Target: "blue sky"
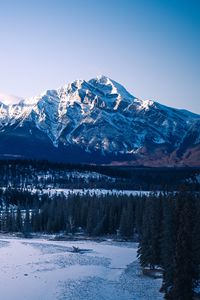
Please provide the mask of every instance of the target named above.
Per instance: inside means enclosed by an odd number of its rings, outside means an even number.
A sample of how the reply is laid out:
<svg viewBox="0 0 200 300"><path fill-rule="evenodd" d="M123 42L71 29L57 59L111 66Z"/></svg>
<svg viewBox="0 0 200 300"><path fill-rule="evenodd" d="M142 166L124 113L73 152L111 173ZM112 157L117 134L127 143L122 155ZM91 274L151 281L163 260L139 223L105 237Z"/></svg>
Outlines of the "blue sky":
<svg viewBox="0 0 200 300"><path fill-rule="evenodd" d="M167 105L191 110L200 113L199 97L200 91L200 1L196 0L101 0L53 0L28 0L0 0L0 91L21 96L32 96L50 88L56 88L66 83L80 78L87 79L103 74L121 83L135 96L146 99L153 99Z"/></svg>

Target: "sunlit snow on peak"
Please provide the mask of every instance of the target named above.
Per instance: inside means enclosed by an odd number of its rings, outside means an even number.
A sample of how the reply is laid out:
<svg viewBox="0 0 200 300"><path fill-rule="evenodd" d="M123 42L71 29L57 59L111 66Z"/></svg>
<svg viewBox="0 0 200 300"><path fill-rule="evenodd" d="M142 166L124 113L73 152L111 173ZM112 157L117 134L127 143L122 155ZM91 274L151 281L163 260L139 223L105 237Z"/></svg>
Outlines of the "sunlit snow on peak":
<svg viewBox="0 0 200 300"><path fill-rule="evenodd" d="M4 93L0 93L0 102L6 105L12 105L17 104L21 101L24 99L22 97L12 96L14 95L9 95Z"/></svg>

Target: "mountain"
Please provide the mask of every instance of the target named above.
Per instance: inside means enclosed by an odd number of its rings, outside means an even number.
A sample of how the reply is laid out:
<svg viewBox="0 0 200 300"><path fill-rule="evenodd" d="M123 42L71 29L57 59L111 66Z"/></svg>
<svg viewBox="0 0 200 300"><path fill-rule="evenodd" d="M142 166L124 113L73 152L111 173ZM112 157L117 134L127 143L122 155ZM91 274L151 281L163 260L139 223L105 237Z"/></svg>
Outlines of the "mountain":
<svg viewBox="0 0 200 300"><path fill-rule="evenodd" d="M16 98L11 102L0 94L0 158L18 157L25 158L47 159L56 161L124 165L169 166L200 166L200 116L185 110L181 110L168 107L151 100L141 100L132 95L120 84L104 76L99 76L88 81L82 80L77 80L56 90L48 90L38 96L26 99Z"/></svg>
<svg viewBox="0 0 200 300"><path fill-rule="evenodd" d="M22 98L11 95L9 95L4 93L0 93L0 103L2 102L7 105L11 105L18 104Z"/></svg>

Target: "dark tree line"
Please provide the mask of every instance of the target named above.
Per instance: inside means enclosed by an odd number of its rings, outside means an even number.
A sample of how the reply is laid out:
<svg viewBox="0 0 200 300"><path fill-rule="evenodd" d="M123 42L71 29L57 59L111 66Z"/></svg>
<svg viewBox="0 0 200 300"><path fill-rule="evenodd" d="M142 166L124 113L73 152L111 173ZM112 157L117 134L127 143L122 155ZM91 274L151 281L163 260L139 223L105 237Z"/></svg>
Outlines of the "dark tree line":
<svg viewBox="0 0 200 300"><path fill-rule="evenodd" d="M1 207L0 216L0 230L5 231L27 231L26 228L33 232L43 232L54 233L58 232L73 233L77 232L80 228L87 234L91 236L97 236L110 234L115 235L117 234L123 237L132 239L140 230L142 215L141 203L144 199L140 196L112 195L107 194L98 196L94 195L92 196L88 193L84 195L76 194L69 194L66 198L63 194L55 195L50 197L46 194L36 193L31 193L28 191L21 191L9 188L4 191L0 190Z"/></svg>
<svg viewBox="0 0 200 300"><path fill-rule="evenodd" d="M163 281L162 290L165 294L165 299L176 300L190 300L194 299L194 292L199 283L200 277L200 199L199 194L191 193L186 191L175 194L167 194L158 198L157 200L153 197L146 199L145 202L142 226L139 248L138 253L141 264L143 268L147 268L154 269L159 267L163 269Z"/></svg>
<svg viewBox="0 0 200 300"><path fill-rule="evenodd" d="M200 190L200 184L197 179L198 175L200 175L200 168L173 168L173 173L171 168L158 168L136 167L104 166L84 165L64 164L54 163L46 161L22 160L0 160L0 186L2 187L25 188L30 187L44 188L50 185L55 188L96 188L115 189L158 190L165 190L169 186L172 191L182 184L186 185L193 190ZM80 172L86 175L81 177L73 174L80 174ZM91 176L91 172L96 173L96 177Z"/></svg>

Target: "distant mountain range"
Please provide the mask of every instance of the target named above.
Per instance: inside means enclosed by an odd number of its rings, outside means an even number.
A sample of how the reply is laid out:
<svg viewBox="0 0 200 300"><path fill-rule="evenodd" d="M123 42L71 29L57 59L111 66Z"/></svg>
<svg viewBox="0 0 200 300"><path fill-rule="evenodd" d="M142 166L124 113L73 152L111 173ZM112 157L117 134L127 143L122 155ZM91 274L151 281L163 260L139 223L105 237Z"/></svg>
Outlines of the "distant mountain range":
<svg viewBox="0 0 200 300"><path fill-rule="evenodd" d="M133 96L120 84L104 76L99 76L88 81L82 80L77 80L56 90L48 90L38 96L26 99L21 99L0 94L0 158L24 158L45 159L63 162L122 165L169 166L200 166L200 115L195 114L188 111L171 108L150 100L142 100Z"/></svg>

